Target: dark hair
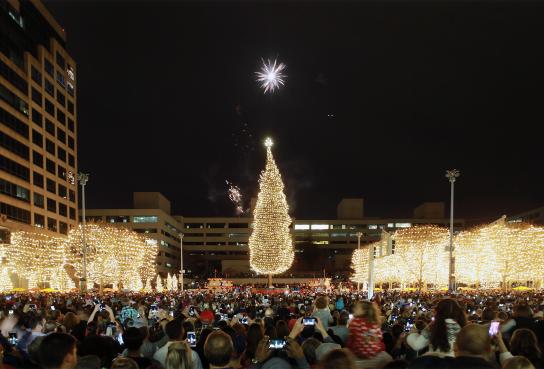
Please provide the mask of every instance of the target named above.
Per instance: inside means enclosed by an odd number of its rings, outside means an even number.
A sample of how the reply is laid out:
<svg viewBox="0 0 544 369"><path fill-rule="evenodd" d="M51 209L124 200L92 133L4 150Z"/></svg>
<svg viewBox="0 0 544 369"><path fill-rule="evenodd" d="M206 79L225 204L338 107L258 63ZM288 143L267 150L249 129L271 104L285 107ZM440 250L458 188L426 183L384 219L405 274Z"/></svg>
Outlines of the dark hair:
<svg viewBox="0 0 544 369"><path fill-rule="evenodd" d="M493 308L489 307L485 307L482 313L481 319L484 321L491 321L497 318L497 310Z"/></svg>
<svg viewBox="0 0 544 369"><path fill-rule="evenodd" d="M448 328L445 320L449 318L457 322L463 328L467 323L466 315L457 301L452 299L447 298L440 301L437 305L435 313L435 320L431 326L430 342L434 349L438 349L444 352L450 351L451 347L448 338Z"/></svg>
<svg viewBox="0 0 544 369"><path fill-rule="evenodd" d="M277 338L282 339L287 336L289 335L289 329L286 321L282 320L278 320L276 323L276 334Z"/></svg>
<svg viewBox="0 0 544 369"><path fill-rule="evenodd" d="M76 344L76 340L72 335L61 333L51 333L43 339L39 348L39 355L41 367L44 369L52 369L60 367L64 361L65 357L72 351L74 350Z"/></svg>
<svg viewBox="0 0 544 369"><path fill-rule="evenodd" d="M316 364L318 360L317 359L316 350L319 345L321 345L321 342L314 338L308 338L303 342L302 347L303 352L307 362L311 366Z"/></svg>
<svg viewBox="0 0 544 369"><path fill-rule="evenodd" d="M182 325L183 329L183 337L181 338L185 339L187 334L187 332L194 332L195 330L195 328L192 322L188 321L184 321Z"/></svg>
<svg viewBox="0 0 544 369"><path fill-rule="evenodd" d="M533 314L531 309L528 305L524 304L517 304L519 305L515 305L513 309L513 313L514 317L521 317L532 318Z"/></svg>
<svg viewBox="0 0 544 369"><path fill-rule="evenodd" d="M319 363L318 368L321 369L352 369L356 368L355 360L353 354L349 350L345 349L336 349L329 352L323 357Z"/></svg>
<svg viewBox="0 0 544 369"><path fill-rule="evenodd" d="M537 338L535 334L532 330L524 328L520 328L515 330L511 336L510 345L510 350L513 356L523 356L530 360L534 364L539 361L542 357L541 351L539 347Z"/></svg>
<svg viewBox="0 0 544 369"><path fill-rule="evenodd" d="M183 326L182 321L178 319L174 319L166 324L165 329L165 331L170 340L175 340L180 338L183 334Z"/></svg>
<svg viewBox="0 0 544 369"><path fill-rule="evenodd" d="M139 329L134 327L131 327L126 330L125 331L122 336L126 347L129 350L136 350L140 348L143 343L144 339L144 337L142 333Z"/></svg>
<svg viewBox="0 0 544 369"><path fill-rule="evenodd" d="M342 310L339 315L339 317L337 325L343 326L348 324L349 318L349 312L345 310Z"/></svg>
<svg viewBox="0 0 544 369"><path fill-rule="evenodd" d="M208 361L210 365L222 367L227 365L230 361L234 350L232 341L229 335L222 331L213 331L207 338L204 347L204 354Z"/></svg>
<svg viewBox="0 0 544 369"><path fill-rule="evenodd" d="M384 369L403 369L408 368L408 361L407 361L403 359L399 359L392 361L387 364L382 368Z"/></svg>
<svg viewBox="0 0 544 369"><path fill-rule="evenodd" d="M264 336L262 326L256 323L252 323L249 327L247 334L247 339L246 358L250 359L254 358L257 346L259 342Z"/></svg>

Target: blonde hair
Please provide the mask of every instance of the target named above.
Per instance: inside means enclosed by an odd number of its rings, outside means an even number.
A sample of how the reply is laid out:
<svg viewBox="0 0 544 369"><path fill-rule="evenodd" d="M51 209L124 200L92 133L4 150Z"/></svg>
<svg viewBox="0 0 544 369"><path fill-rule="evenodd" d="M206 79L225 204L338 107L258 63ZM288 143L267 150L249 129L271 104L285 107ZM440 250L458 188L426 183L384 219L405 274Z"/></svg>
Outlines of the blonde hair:
<svg viewBox="0 0 544 369"><path fill-rule="evenodd" d="M192 369L192 363L191 359L190 352L186 351L186 344L181 342L175 342L168 347L168 351L165 363L165 369Z"/></svg>
<svg viewBox="0 0 544 369"><path fill-rule="evenodd" d="M514 357L507 359L504 363L503 362L502 369L535 369L534 365L526 358L522 356L515 356Z"/></svg>
<svg viewBox="0 0 544 369"><path fill-rule="evenodd" d="M139 367L137 363L132 359L127 357L118 357L112 362L111 369L139 369Z"/></svg>
<svg viewBox="0 0 544 369"><path fill-rule="evenodd" d="M363 318L371 323L378 324L382 323L380 322L381 316L380 311L376 303L369 301L357 301L355 306L360 308L362 312L356 316Z"/></svg>

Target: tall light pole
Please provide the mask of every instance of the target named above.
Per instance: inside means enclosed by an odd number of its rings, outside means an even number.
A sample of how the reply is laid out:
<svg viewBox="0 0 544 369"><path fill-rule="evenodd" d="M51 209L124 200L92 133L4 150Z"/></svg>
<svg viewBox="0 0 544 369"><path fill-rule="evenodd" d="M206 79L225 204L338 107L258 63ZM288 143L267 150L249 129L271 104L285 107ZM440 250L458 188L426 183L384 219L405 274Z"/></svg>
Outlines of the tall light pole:
<svg viewBox="0 0 544 369"><path fill-rule="evenodd" d="M183 239L184 235L183 233L179 233L180 239L180 277L181 291L185 290L184 289L184 273L185 271L183 267Z"/></svg>
<svg viewBox="0 0 544 369"><path fill-rule="evenodd" d="M80 291L84 294L87 290L87 249L85 233L86 231L86 226L85 203L85 187L87 183L89 178L89 174L79 172L77 177L78 181L81 186L82 196L82 225L83 223L82 232L83 256L82 275L80 279Z"/></svg>
<svg viewBox="0 0 544 369"><path fill-rule="evenodd" d="M360 253L361 242L362 232L357 232L356 235L358 238L358 249ZM360 291L360 283L358 280L357 284L357 288L358 294Z"/></svg>
<svg viewBox="0 0 544 369"><path fill-rule="evenodd" d="M369 272L368 278L367 299L370 300L372 299L374 290L374 247L372 243L370 246L369 244L369 259L368 274Z"/></svg>
<svg viewBox="0 0 544 369"><path fill-rule="evenodd" d="M449 258L449 278L448 282L449 286L449 291L454 293L455 289L455 262L453 256L453 233L454 211L454 184L456 180L460 175L460 171L456 169L446 170L446 177L450 181L451 187L451 192L450 215L450 235Z"/></svg>

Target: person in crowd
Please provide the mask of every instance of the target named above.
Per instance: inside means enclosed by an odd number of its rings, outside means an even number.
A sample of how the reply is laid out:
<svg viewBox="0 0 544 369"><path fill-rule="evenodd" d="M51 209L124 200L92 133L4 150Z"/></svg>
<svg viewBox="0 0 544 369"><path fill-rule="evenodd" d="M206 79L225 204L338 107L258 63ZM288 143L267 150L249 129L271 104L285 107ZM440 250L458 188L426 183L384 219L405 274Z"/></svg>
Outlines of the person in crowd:
<svg viewBox="0 0 544 369"><path fill-rule="evenodd" d="M165 364L163 369L193 369L192 361L192 357L191 350L186 341L181 342L175 342L168 346L168 351Z"/></svg>
<svg viewBox="0 0 544 369"><path fill-rule="evenodd" d="M535 369L534 365L525 357L521 356L515 356L511 358L506 360L503 364L501 368L504 369Z"/></svg>
<svg viewBox="0 0 544 369"><path fill-rule="evenodd" d="M308 338L303 342L302 347L303 352L306 359L306 360L310 366L311 369L315 369L317 367L317 363L318 363L316 352L317 348L323 343L318 340L314 338Z"/></svg>
<svg viewBox="0 0 544 369"><path fill-rule="evenodd" d="M347 344L347 340L349 335L349 330L347 326L349 319L349 314L346 310L342 310L339 315L338 322L337 320L337 325L330 327L331 330L332 328L333 333L341 339L343 345ZM343 306L343 301L342 304Z"/></svg>
<svg viewBox="0 0 544 369"><path fill-rule="evenodd" d="M504 364L507 360L515 356L522 356L528 359L535 368L544 368L544 362L542 353L540 349L538 341L534 332L529 329L522 328L514 331L510 341L510 350L508 350L502 338L502 334L500 332L497 334L496 341L498 347L500 364Z"/></svg>
<svg viewBox="0 0 544 369"><path fill-rule="evenodd" d="M118 357L112 362L111 369L139 369L139 367L137 363L132 359L127 357Z"/></svg>
<svg viewBox="0 0 544 369"><path fill-rule="evenodd" d="M45 323L45 319L37 313L30 311L22 316L22 318L20 322L21 326L24 330L22 337L18 340L17 348L21 351L28 353L28 347L36 337L44 336L43 329Z"/></svg>
<svg viewBox="0 0 544 369"><path fill-rule="evenodd" d="M320 362L317 369L355 369L357 368L353 354L349 350L343 349L336 349L338 350L333 350L326 354L324 358Z"/></svg>
<svg viewBox="0 0 544 369"><path fill-rule="evenodd" d="M228 368L234 352L233 343L229 335L222 331L216 331L208 335L204 347L204 353L209 363L210 369L215 369Z"/></svg>
<svg viewBox="0 0 544 369"><path fill-rule="evenodd" d="M353 312L354 316L349 325L349 333L346 347L357 357L361 359L366 359L374 357L385 350L385 347L382 338L380 311L375 303L368 301L360 301L355 304Z"/></svg>
<svg viewBox="0 0 544 369"><path fill-rule="evenodd" d="M77 315L73 312L69 312L65 314L63 324L66 329L66 333L73 335L78 341L82 341L84 339L87 325L87 321L83 320Z"/></svg>
<svg viewBox="0 0 544 369"><path fill-rule="evenodd" d="M316 299L315 303L315 307L314 311L312 315L317 318L321 321L326 331L328 329L329 325L333 323L333 319L328 305L328 298L325 296L321 296Z"/></svg>
<svg viewBox="0 0 544 369"><path fill-rule="evenodd" d="M263 339L264 335L264 331L261 325L256 323L252 323L249 327L247 335L247 346L245 356L245 360L250 363L252 359L254 359L258 344Z"/></svg>
<svg viewBox="0 0 544 369"><path fill-rule="evenodd" d="M437 305L433 322L419 333L415 325L406 339L408 346L416 351L429 347L429 353L440 356L447 356L454 357L453 349L456 338L462 327L466 326L467 322L465 313L457 301L447 298L440 301Z"/></svg>
<svg viewBox="0 0 544 369"><path fill-rule="evenodd" d="M501 325L501 333L509 335L515 330L519 328L524 328L531 329L533 332L536 329L532 310L527 304L523 303L524 304L517 304L514 306L512 318L507 321Z"/></svg>
<svg viewBox="0 0 544 369"><path fill-rule="evenodd" d="M125 356L132 359L138 364L139 369L147 369L156 366L156 363L151 359L144 357L141 353L141 347L143 343L144 339L144 333L140 329L133 327L129 327L123 334L123 340L126 347L127 351Z"/></svg>
<svg viewBox="0 0 544 369"><path fill-rule="evenodd" d="M170 345L176 342L182 342L183 340L184 333L182 321L179 319L174 319L166 324L165 328L166 334L169 338L169 341L154 354L153 358L157 361L164 367L166 363L166 358L168 353L168 349ZM202 364L198 354L196 352L189 348L188 351L191 357L192 369L202 369Z"/></svg>
<svg viewBox="0 0 544 369"><path fill-rule="evenodd" d="M77 350L76 339L70 335L62 333L52 333L44 338L40 345L39 352L39 358L42 369L74 369L77 364Z"/></svg>

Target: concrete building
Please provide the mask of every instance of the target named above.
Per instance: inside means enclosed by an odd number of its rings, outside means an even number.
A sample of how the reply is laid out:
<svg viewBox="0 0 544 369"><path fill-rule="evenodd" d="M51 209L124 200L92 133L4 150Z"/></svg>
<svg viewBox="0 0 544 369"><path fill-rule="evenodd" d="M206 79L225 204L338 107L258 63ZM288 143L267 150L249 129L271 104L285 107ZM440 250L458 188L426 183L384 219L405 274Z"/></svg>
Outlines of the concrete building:
<svg viewBox="0 0 544 369"><path fill-rule="evenodd" d="M184 267L188 275L211 276L216 272L220 275L249 275L248 239L251 233L253 220L249 217L196 217L174 216L170 214L170 202L159 193L146 193L136 192L134 196L134 205L132 209L87 209L87 220L117 223L142 233L159 244L158 271L163 273L179 271L180 251L179 233L183 232ZM419 224L434 224L447 227L450 223L443 213L431 212L436 218L384 219L362 217L363 211L363 199L346 199L339 202L337 219L295 219L291 227L296 251L294 265L287 274L310 275L324 268L328 272L348 272L350 268L351 254L357 246L357 231L362 233L361 244L366 244L379 240L383 230L390 231ZM455 229L462 229L465 225L463 219L455 219ZM436 205L423 205L432 208Z"/></svg>
<svg viewBox="0 0 544 369"><path fill-rule="evenodd" d="M2 241L6 242L10 231L38 227L55 234L65 234L77 223L78 191L76 180L77 166L77 119L76 64L66 49L66 36L64 31L40 1L0 0L0 230Z"/></svg>
<svg viewBox="0 0 544 369"><path fill-rule="evenodd" d="M325 269L327 273L336 272L349 272L352 252L358 245L357 233L362 232L361 245L378 241L383 230L389 232L421 224L433 224L449 228L449 220L444 213L444 205L440 206L443 213L439 213L440 203L423 204L419 208L434 210L423 214L432 216L412 218L392 219L363 217L363 199L342 199L337 208L337 219L295 219L291 227L295 246L295 262L288 274L292 273L296 275L309 274ZM211 274L216 271L231 275L247 273L249 269L248 241L252 225L252 218L229 217L225 218L186 217L176 216L183 230L184 261L186 268L197 274L204 272ZM464 219L455 219L454 226L456 230L464 229Z"/></svg>
<svg viewBox="0 0 544 369"><path fill-rule="evenodd" d="M133 208L129 209L86 209L86 220L90 222L102 222L113 223L127 227L139 233L143 233L148 242L156 243L160 249L157 258L157 271L162 274L173 273L179 273L180 267L180 240L179 235L181 228L178 222L170 213L170 201L161 194L157 192L135 192L133 195Z"/></svg>

